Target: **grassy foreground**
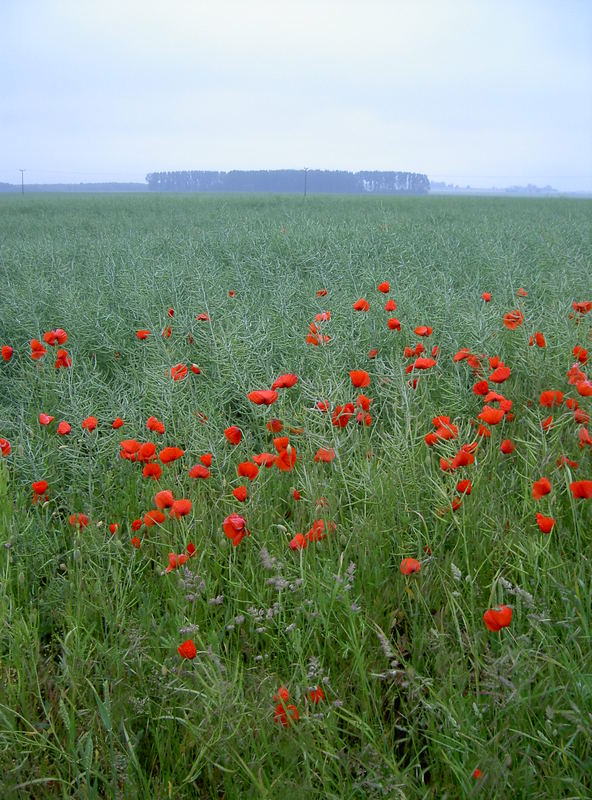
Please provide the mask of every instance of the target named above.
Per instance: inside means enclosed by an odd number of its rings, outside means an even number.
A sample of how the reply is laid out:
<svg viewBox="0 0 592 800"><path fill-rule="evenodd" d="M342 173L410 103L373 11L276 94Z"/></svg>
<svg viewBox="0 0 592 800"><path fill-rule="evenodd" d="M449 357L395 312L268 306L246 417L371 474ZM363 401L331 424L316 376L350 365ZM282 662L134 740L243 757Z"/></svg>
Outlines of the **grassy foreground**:
<svg viewBox="0 0 592 800"><path fill-rule="evenodd" d="M575 314L571 303L592 300L591 210L589 201L425 198L412 199L158 196L0 198L0 343L15 349L10 361L0 361L0 435L11 448L0 461L0 794L1 798L321 798L589 797L592 792L592 500L575 498L570 483L592 479L592 449L585 439L592 401L567 380L576 345L592 350L591 314ZM496 355L512 370L506 382L489 386L514 403L500 423L478 428L485 397L474 394L474 382L488 379ZM160 479L143 478L143 466L119 455L123 439L183 449L184 456L162 467ZM164 488L192 502L189 514L135 530ZM288 436L288 470L261 467L253 481L237 475L237 465L263 452L278 454L273 439ZM59 327L72 365L55 368L57 345L33 361L29 341ZM332 425L334 407L355 401L361 391L370 399L371 424L357 424L358 405L345 428ZM247 393L268 388L284 372L299 376L269 407L250 403ZM404 349L421 343L436 365L407 374ZM249 533L235 548L221 526L233 511L244 517ZM512 609L511 623L497 632L487 629L482 615L502 604ZM327 537L296 550L289 544L322 518ZM447 415L459 433L426 446L439 415ZM475 442L474 462L451 472L440 464ZM188 470L211 452L209 478L191 478ZM197 551L168 574L169 553L182 554L192 542ZM311 322L331 341L318 347L305 342ZM539 397L547 389L564 393L562 403L541 408ZM200 371L175 382L170 367L195 363ZM478 370L453 357L463 346L478 356ZM354 389L349 370L367 370L371 385ZM532 483L547 476L552 491L535 501ZM509 331L501 319L518 308L524 323ZM420 571L404 576L399 566L406 557L420 561ZM230 425L240 428L243 439L234 447L223 434ZM549 535L537 526L536 512L556 520ZM332 462L314 461L319 447L336 451ZM196 657L183 659L177 648L190 639ZM146 429L151 415L164 422L164 434ZM535 331L543 332L547 347L528 346ZM284 430L273 434L265 424L278 417ZM48 490L35 497L31 483L44 480ZM456 490L460 479L471 480L471 495ZM88 525L69 524L72 514L86 514ZM244 484L248 497L241 503L231 491ZM95 431L81 428L90 415L99 420ZM415 326L431 326L432 336L416 336ZM58 422L69 421L71 434L58 435ZM353 310L359 297L369 302L368 312ZM516 446L512 454L499 451L506 438ZM42 426L41 412L56 419ZM387 328L395 316L402 330ZM331 320L314 323L327 310Z"/></svg>

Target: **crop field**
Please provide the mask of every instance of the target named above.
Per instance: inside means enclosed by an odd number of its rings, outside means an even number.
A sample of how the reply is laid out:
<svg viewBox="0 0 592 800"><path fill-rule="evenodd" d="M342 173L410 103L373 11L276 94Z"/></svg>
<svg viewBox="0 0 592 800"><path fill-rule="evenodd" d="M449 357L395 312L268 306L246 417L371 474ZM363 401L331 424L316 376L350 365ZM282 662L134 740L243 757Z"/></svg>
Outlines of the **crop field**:
<svg viewBox="0 0 592 800"><path fill-rule="evenodd" d="M584 798L592 796L592 202L581 200L154 195L0 197L0 798L303 798Z"/></svg>

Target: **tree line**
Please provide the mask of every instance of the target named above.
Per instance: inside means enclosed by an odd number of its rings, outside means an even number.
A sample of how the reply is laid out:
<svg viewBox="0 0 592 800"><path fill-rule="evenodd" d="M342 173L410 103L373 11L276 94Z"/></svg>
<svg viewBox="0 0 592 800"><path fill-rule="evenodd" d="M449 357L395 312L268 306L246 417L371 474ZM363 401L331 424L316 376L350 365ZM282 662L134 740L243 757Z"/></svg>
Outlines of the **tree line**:
<svg viewBox="0 0 592 800"><path fill-rule="evenodd" d="M431 186L426 174L396 171L366 171L354 172L335 170L288 170L233 170L228 172L212 171L175 171L150 173L145 177L150 191L203 192L266 192L289 193L391 194L427 194Z"/></svg>

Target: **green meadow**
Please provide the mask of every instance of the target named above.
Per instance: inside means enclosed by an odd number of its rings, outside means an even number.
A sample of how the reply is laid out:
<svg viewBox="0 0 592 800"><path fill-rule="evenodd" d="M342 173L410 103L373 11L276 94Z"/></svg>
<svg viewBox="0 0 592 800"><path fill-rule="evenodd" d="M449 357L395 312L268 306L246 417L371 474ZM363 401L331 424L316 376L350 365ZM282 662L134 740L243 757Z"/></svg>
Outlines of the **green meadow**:
<svg viewBox="0 0 592 800"><path fill-rule="evenodd" d="M581 354L577 369L592 376L592 313L576 313L571 304L592 300L592 200L555 199L144 195L0 197L0 344L14 348L10 361L0 361L0 438L7 441L0 462L0 798L16 798L290 798L308 800L387 798L583 798L592 796L592 499L575 497L571 483L592 480L591 400L568 377L578 347L591 350L590 363ZM472 387L493 373L490 356L510 367L508 380L488 387L512 402L499 423L479 426L484 400ZM121 457L121 441L154 442L160 478L143 477L144 463ZM191 501L190 513L145 525L161 490ZM246 396L290 372L299 379L270 405L256 405ZM287 452L290 469L262 466L252 481L236 472L256 454ZM512 609L511 624L492 632L483 614L502 605ZM222 525L235 512L250 533L234 546ZM447 416L456 433L425 444L438 416ZM404 351L420 344L435 365L421 370ZM346 426L333 425L335 407L355 404ZM210 452L209 477L192 478L189 470ZM46 344L42 334L61 328L68 334L64 344ZM184 455L168 464L157 458L164 447L179 447ZM474 463L446 469L465 444ZM179 364L200 369L175 382L170 368ZM552 490L535 500L532 484L545 476ZM548 389L563 393L552 407L541 406L539 398ZM167 572L171 554L184 554L192 543L196 552ZM371 384L355 389L351 370L367 371ZM511 331L502 318L517 309L524 321ZM243 433L239 445L230 444L223 432L234 425ZM538 526L536 512L556 521L547 535ZM30 340L39 339L47 354L32 360ZM416 558L420 571L402 574L401 561ZM70 366L55 367L58 348L66 348ZM314 461L319 448L335 451L332 462ZM164 423L164 434L146 429L151 415ZM192 659L177 651L188 640L196 647ZM528 345L536 331L543 333L547 346ZM323 537L305 536L322 519ZM367 413L356 403L360 392L370 399ZM477 361L453 358L464 346ZM368 312L352 308L359 297L368 300ZM90 415L98 421L94 431L81 428ZM499 445L509 438L515 450L504 455ZM48 488L36 496L31 484L41 480ZM433 328L430 336L415 335L417 325ZM242 503L232 492L241 485L248 491ZM470 480L470 493L456 489L459 480ZM58 435L60 421L69 422L71 433ZM271 419L281 420L282 431L269 431ZM330 338L316 347L306 335ZM293 545L299 532L308 546Z"/></svg>

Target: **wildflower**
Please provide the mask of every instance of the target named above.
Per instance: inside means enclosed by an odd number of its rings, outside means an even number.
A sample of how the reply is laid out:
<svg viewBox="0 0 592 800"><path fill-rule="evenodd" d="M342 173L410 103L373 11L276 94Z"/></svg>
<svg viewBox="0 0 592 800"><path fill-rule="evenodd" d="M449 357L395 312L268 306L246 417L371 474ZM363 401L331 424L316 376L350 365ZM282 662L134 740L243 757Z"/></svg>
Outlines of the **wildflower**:
<svg viewBox="0 0 592 800"><path fill-rule="evenodd" d="M86 430L90 432L96 429L98 422L97 418L93 416L89 416L82 421L81 427Z"/></svg>
<svg viewBox="0 0 592 800"><path fill-rule="evenodd" d="M257 465L251 462L242 462L238 464L237 471L239 477L245 477L249 480L256 478L259 472Z"/></svg>
<svg viewBox="0 0 592 800"><path fill-rule="evenodd" d="M483 617L486 627L491 631L495 632L499 631L502 627L506 627L510 625L512 617L512 609L504 605L503 605L496 609L490 609L485 612Z"/></svg>
<svg viewBox="0 0 592 800"><path fill-rule="evenodd" d="M491 293L489 292L483 292L481 296L484 301L488 303L489 302L491 301Z"/></svg>
<svg viewBox="0 0 592 800"><path fill-rule="evenodd" d="M388 281L382 281L384 282L379 283L377 287L378 291L379 291L386 294L390 291L390 285Z"/></svg>
<svg viewBox="0 0 592 800"><path fill-rule="evenodd" d="M242 438L242 433L240 429L236 426L232 426L225 429L224 434L227 440L233 445L238 445Z"/></svg>
<svg viewBox="0 0 592 800"><path fill-rule="evenodd" d="M363 298L359 298L353 305L354 310L359 311L363 311L367 312L370 307L368 302Z"/></svg>
<svg viewBox="0 0 592 800"><path fill-rule="evenodd" d="M189 477L196 479L208 479L210 476L210 471L203 464L199 464L194 466L190 469L188 473Z"/></svg>
<svg viewBox="0 0 592 800"><path fill-rule="evenodd" d="M397 309L397 305L395 301L391 298L386 303L384 307L384 310L390 313L391 312L396 310Z"/></svg>
<svg viewBox="0 0 592 800"><path fill-rule="evenodd" d="M244 502L247 497L247 486L241 485L232 490L232 493L236 499L240 502Z"/></svg>
<svg viewBox="0 0 592 800"><path fill-rule="evenodd" d="M61 421L58 425L57 429L57 433L60 435L67 435L71 432L71 428L70 424L66 421Z"/></svg>
<svg viewBox="0 0 592 800"><path fill-rule="evenodd" d="M171 507L169 512L170 518L175 519L179 519L189 514L192 507L192 502L188 499L182 498L174 501Z"/></svg>
<svg viewBox="0 0 592 800"><path fill-rule="evenodd" d="M406 558L401 561L400 567L400 572L404 575L409 575L413 573L419 573L421 566L420 562L413 558Z"/></svg>
<svg viewBox="0 0 592 800"><path fill-rule="evenodd" d="M179 654L183 659L187 659L191 660L195 658L197 653L197 649L192 639L188 639L181 644L177 649Z"/></svg>
<svg viewBox="0 0 592 800"><path fill-rule="evenodd" d="M137 339L141 340L145 340L150 334L151 332L147 329L142 329L137 331L136 330L136 335Z"/></svg>
<svg viewBox="0 0 592 800"><path fill-rule="evenodd" d="M592 480L582 480L570 483L570 490L574 498L579 499L588 499L592 498Z"/></svg>
<svg viewBox="0 0 592 800"><path fill-rule="evenodd" d="M515 451L515 446L513 442L509 439L504 439L500 445L500 449L503 454L510 454Z"/></svg>
<svg viewBox="0 0 592 800"><path fill-rule="evenodd" d="M238 514L234 513L225 518L223 522L223 529L226 536L231 539L234 547L238 546L244 537L250 535L250 533L246 527L246 520Z"/></svg>
<svg viewBox="0 0 592 800"><path fill-rule="evenodd" d="M113 429L117 429L121 428L124 424L124 420L120 417L118 417L113 421L112 426Z"/></svg>
<svg viewBox="0 0 592 800"><path fill-rule="evenodd" d="M551 485L549 479L544 477L533 483L532 493L533 499L538 500L551 492Z"/></svg>
<svg viewBox="0 0 592 800"><path fill-rule="evenodd" d="M171 367L170 372L171 376L175 382L182 380L186 378L188 374L188 370L187 366L181 363L179 363Z"/></svg>
<svg viewBox="0 0 592 800"><path fill-rule="evenodd" d="M274 390L261 390L251 392L247 395L248 399L253 403L257 405L264 405L268 406L274 403L278 398L278 392Z"/></svg>
<svg viewBox="0 0 592 800"><path fill-rule="evenodd" d="M273 383L271 389L274 390L280 388L291 388L297 383L298 379L297 375L290 373L286 373L288 374L283 374L277 377Z"/></svg>
<svg viewBox="0 0 592 800"><path fill-rule="evenodd" d="M319 448L314 458L315 462L320 462L329 463L333 461L335 457L335 452L333 448L329 449Z"/></svg>
<svg viewBox="0 0 592 800"><path fill-rule="evenodd" d="M323 690L319 685L315 689L309 692L309 697L312 703L316 705L323 700L325 700L325 695Z"/></svg>
<svg viewBox="0 0 592 800"><path fill-rule="evenodd" d="M2 358L7 364L10 361L13 355L13 348L9 345L3 345L0 350Z"/></svg>
<svg viewBox="0 0 592 800"><path fill-rule="evenodd" d="M536 518L537 524L539 528L543 533L547 534L551 532L557 521L554 518L545 516L537 511Z"/></svg>
<svg viewBox="0 0 592 800"><path fill-rule="evenodd" d="M150 416L146 423L146 427L148 430L162 434L165 432L165 427L162 421L158 420L155 416Z"/></svg>
<svg viewBox="0 0 592 800"><path fill-rule="evenodd" d="M282 704L278 704L275 709L274 717L274 721L280 723L285 727L287 727L295 722L299 720L299 713L295 705L291 704L285 706Z"/></svg>
<svg viewBox="0 0 592 800"><path fill-rule="evenodd" d="M354 370L349 372L351 381L354 387L359 388L365 387L370 385L371 380L369 375L366 371L362 370Z"/></svg>
<svg viewBox="0 0 592 800"><path fill-rule="evenodd" d="M178 447L166 447L160 451L159 456L160 461L164 464L170 463L180 458L184 455L184 451Z"/></svg>
<svg viewBox="0 0 592 800"><path fill-rule="evenodd" d="M39 421L41 425L45 426L49 425L53 420L54 422L54 417L46 414L44 413L40 413L39 416Z"/></svg>
<svg viewBox="0 0 592 800"><path fill-rule="evenodd" d="M506 328L510 330L514 330L523 323L524 319L524 314L518 308L512 311L505 314L503 318L503 323Z"/></svg>
<svg viewBox="0 0 592 800"><path fill-rule="evenodd" d="M135 549L140 549L141 543L141 541L139 537L136 536L131 538L131 544Z"/></svg>

